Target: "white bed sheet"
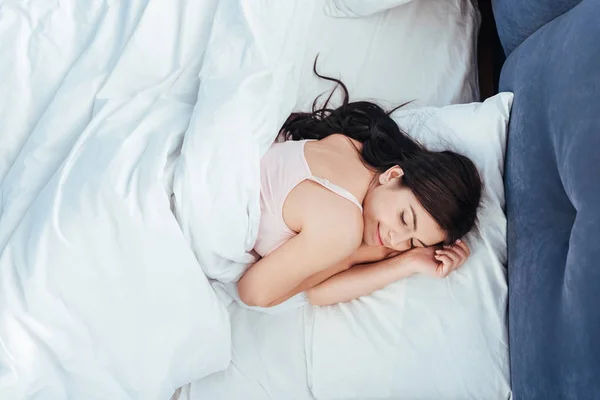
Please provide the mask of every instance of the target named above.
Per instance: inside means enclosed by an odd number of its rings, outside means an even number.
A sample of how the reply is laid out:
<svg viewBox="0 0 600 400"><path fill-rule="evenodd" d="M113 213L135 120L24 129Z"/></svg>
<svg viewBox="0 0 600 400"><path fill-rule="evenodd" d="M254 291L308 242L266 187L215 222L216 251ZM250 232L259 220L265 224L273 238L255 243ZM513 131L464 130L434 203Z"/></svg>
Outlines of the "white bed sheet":
<svg viewBox="0 0 600 400"><path fill-rule="evenodd" d="M281 399L298 400L314 400L308 385L305 353L304 320L304 310L298 307L277 315L266 314L248 309L233 303L228 308L230 313L232 328L232 363L226 371L219 372L184 387L172 400L277 400Z"/></svg>

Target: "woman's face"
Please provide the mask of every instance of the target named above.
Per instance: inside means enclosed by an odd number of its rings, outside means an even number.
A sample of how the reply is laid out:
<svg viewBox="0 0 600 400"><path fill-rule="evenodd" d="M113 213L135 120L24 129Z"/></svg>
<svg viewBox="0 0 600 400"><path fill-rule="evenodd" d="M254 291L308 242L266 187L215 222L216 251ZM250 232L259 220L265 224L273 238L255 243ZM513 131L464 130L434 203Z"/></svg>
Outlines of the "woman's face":
<svg viewBox="0 0 600 400"><path fill-rule="evenodd" d="M376 183L366 194L363 204L364 231L363 238L364 243L369 246L383 246L398 251L405 251L415 247L426 247L438 244L444 241L446 236L434 219L430 216L416 199L411 190L400 184L403 174L402 168L395 166L379 176Z"/></svg>

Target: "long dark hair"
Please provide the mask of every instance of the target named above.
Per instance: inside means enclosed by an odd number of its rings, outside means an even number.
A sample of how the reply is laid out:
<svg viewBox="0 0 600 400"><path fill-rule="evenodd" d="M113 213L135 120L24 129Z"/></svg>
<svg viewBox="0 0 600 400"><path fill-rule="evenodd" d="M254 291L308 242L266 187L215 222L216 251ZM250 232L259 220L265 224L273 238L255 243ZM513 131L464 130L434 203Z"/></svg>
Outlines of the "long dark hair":
<svg viewBox="0 0 600 400"><path fill-rule="evenodd" d="M404 133L389 115L400 107L387 112L376 104L366 101L350 102L347 88L341 80L321 75L317 72L315 59L314 72L319 78L336 83L323 105L318 107L319 96L315 99L311 112L300 112L291 114L282 127L282 132L287 140L322 139L333 134L342 134L362 143L361 157L366 166L380 173L384 172L397 165L403 169L404 175L401 184L409 188L423 207L432 217L446 234L446 244L453 243L475 228L477 221L477 211L481 200L482 184L478 171L470 159L453 151L434 152L427 149ZM342 105L336 108L329 108L330 101L338 86L344 93Z"/></svg>

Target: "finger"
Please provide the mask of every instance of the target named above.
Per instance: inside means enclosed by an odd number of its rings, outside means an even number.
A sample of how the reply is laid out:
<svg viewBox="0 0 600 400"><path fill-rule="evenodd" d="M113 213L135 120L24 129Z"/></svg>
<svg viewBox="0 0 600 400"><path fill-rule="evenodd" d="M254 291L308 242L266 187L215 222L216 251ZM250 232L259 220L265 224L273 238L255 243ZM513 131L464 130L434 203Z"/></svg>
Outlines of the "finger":
<svg viewBox="0 0 600 400"><path fill-rule="evenodd" d="M469 247L465 242L457 240L451 247L454 249L458 250L459 252L463 254L467 257L469 256Z"/></svg>
<svg viewBox="0 0 600 400"><path fill-rule="evenodd" d="M459 254L457 250L455 249L451 249L453 250L448 250L442 251L444 252L439 255L445 255L452 260L452 264L450 265L450 269L449 273L457 269L463 265L466 260L465 256L463 254Z"/></svg>
<svg viewBox="0 0 600 400"><path fill-rule="evenodd" d="M435 272L436 277L443 278L444 278L447 276L449 269L446 264L442 263L441 263L437 265Z"/></svg>
<svg viewBox="0 0 600 400"><path fill-rule="evenodd" d="M468 256L470 252L468 245L463 241L459 239L455 242L449 245L444 245L443 248L447 249L449 248L454 249Z"/></svg>
<svg viewBox="0 0 600 400"><path fill-rule="evenodd" d="M437 271L439 275L443 275L449 273L453 268L453 261L448 255L442 254L437 254L433 257L442 264L437 266L439 267Z"/></svg>
<svg viewBox="0 0 600 400"><path fill-rule="evenodd" d="M442 262L437 266L436 271L436 275L441 278L445 278L446 277L454 270L452 264L451 264L447 262Z"/></svg>
<svg viewBox="0 0 600 400"><path fill-rule="evenodd" d="M459 264L462 258L462 257L453 250L451 249L442 249L444 250L439 250L437 253L438 255L447 257L451 262L452 266Z"/></svg>
<svg viewBox="0 0 600 400"><path fill-rule="evenodd" d="M449 247L455 251L461 256L460 264L464 263L466 260L470 255L470 251L469 247L464 241L458 240L457 240L455 244L450 246L447 247Z"/></svg>
<svg viewBox="0 0 600 400"><path fill-rule="evenodd" d="M467 257L470 255L470 249L468 245L463 241L459 239L459 240L456 241L456 246L460 247L462 250L463 248L466 253Z"/></svg>
<svg viewBox="0 0 600 400"><path fill-rule="evenodd" d="M451 245L441 249L455 254L461 259L466 259L468 256L468 254L463 247L456 245Z"/></svg>

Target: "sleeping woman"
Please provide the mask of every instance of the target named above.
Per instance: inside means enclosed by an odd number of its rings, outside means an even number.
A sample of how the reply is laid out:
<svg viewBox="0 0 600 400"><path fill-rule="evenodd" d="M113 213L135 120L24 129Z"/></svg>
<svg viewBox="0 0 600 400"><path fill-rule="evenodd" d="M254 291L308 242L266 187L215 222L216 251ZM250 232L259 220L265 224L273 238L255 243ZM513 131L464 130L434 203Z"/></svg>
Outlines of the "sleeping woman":
<svg viewBox="0 0 600 400"><path fill-rule="evenodd" d="M398 280L417 274L423 274L442 279L462 265L471 251L461 238L474 228L483 186L478 171L470 159L451 151L434 152L426 149L401 131L388 112L370 102L349 102L348 90L341 81L320 75L315 71L320 78L336 82L345 94L342 105L335 109L327 108L331 95L321 109L313 105L312 113L293 113L281 128L286 142L273 144L261 160L261 221L254 250L262 257L247 270L238 283L238 293L243 302L251 306L269 307L277 305L301 292L305 293L309 302L315 305L327 305L352 300L372 293Z"/></svg>

